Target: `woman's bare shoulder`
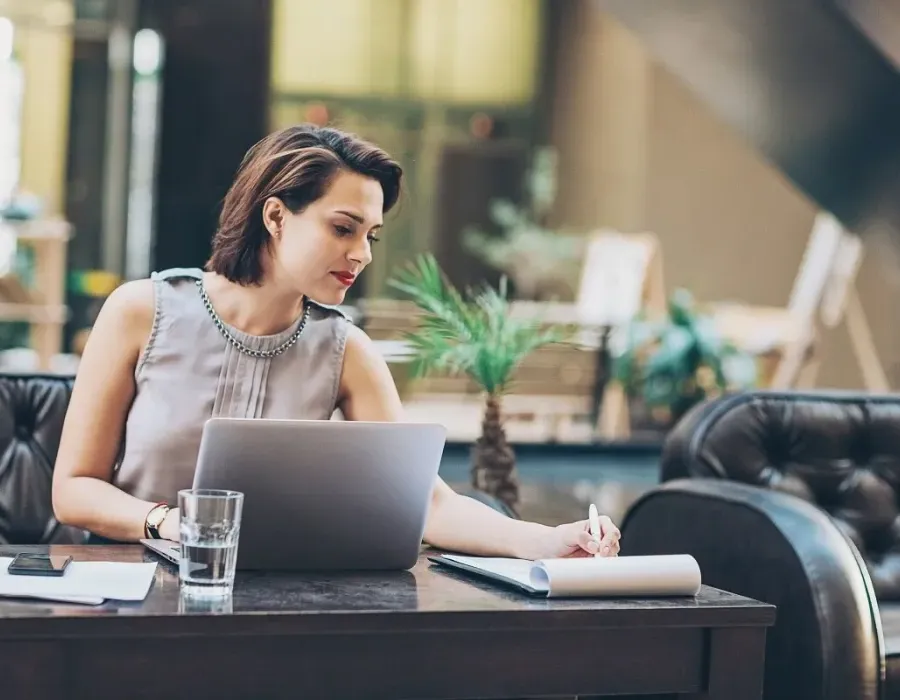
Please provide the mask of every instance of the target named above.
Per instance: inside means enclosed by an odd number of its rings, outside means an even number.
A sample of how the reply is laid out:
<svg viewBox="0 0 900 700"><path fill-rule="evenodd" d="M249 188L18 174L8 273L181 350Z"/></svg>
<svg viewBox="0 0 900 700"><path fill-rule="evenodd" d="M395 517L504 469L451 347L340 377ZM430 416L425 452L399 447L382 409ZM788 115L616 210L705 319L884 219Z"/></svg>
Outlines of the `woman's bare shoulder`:
<svg viewBox="0 0 900 700"><path fill-rule="evenodd" d="M402 413L402 407L392 375L385 359L375 342L359 326L351 325L347 334L339 400L339 405L347 420L397 420Z"/></svg>
<svg viewBox="0 0 900 700"><path fill-rule="evenodd" d="M145 319L153 319L155 305L153 281L148 278L126 282L115 289L109 296L104 304L104 309L109 313L119 315L132 320Z"/></svg>
<svg viewBox="0 0 900 700"><path fill-rule="evenodd" d="M348 322L347 334L345 344L345 363L349 362L352 365L361 364L370 366L384 364L384 359L376 344L364 330L358 326Z"/></svg>
<svg viewBox="0 0 900 700"><path fill-rule="evenodd" d="M140 279L127 282L116 288L108 297L102 307L90 334L114 334L121 341L131 341L140 346L146 341L152 329L155 313L155 298L153 281L149 279Z"/></svg>

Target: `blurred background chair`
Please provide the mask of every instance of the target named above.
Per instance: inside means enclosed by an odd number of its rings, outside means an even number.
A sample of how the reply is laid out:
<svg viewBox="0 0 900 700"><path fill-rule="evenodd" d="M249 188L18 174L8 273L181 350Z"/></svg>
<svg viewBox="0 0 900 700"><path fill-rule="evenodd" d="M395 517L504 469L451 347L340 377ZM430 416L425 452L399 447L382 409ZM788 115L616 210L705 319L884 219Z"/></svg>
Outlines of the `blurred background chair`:
<svg viewBox="0 0 900 700"><path fill-rule="evenodd" d="M0 544L81 543L86 538L82 531L58 524L54 516L51 501L52 474L73 382L71 377L48 375L0 375Z"/></svg>
<svg viewBox="0 0 900 700"><path fill-rule="evenodd" d="M623 554L690 553L699 561L705 583L778 605L778 621L768 636L765 693L766 700L863 700L900 697L900 514L897 497L900 486L900 396L839 393L796 393L750 392L707 401L691 410L666 439L661 462L661 485L645 494L632 506L623 522Z"/></svg>

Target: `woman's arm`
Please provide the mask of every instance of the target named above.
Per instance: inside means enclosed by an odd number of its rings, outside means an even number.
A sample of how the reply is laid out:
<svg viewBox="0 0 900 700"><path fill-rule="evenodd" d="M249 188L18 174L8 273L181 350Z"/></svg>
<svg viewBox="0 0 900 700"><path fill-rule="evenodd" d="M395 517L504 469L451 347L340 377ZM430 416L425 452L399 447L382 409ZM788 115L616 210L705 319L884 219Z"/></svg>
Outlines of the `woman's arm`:
<svg viewBox="0 0 900 700"><path fill-rule="evenodd" d="M425 530L425 541L435 547L483 556L503 556L534 559L550 556L584 555L606 547L606 554L617 554L619 533L608 518L602 518L603 539L596 544L590 535L586 521L554 527L509 518L479 501L456 493L439 476L434 489ZM341 383L340 407L347 420L376 421L401 421L403 408L394 382L386 363L374 344L362 330L352 325L347 341Z"/></svg>
<svg viewBox="0 0 900 700"><path fill-rule="evenodd" d="M144 536L144 519L155 504L132 497L110 483L119 449L126 419L134 394L134 370L151 332L154 313L154 293L150 279L127 283L116 289L105 302L92 329L81 360L66 416L53 476L52 499L56 518L62 523L84 529L101 536L120 541L136 541ZM163 525L164 535L171 536L172 525L178 521L170 514Z"/></svg>

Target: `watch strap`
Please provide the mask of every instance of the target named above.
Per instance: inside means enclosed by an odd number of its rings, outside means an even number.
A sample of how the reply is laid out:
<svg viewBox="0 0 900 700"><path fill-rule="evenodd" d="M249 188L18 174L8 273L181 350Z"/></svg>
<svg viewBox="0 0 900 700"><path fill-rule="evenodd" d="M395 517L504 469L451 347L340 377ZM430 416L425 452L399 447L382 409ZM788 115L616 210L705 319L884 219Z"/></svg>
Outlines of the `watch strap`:
<svg viewBox="0 0 900 700"><path fill-rule="evenodd" d="M151 539L162 539L159 528L168 513L172 509L164 502L160 502L155 505L148 513L145 519L144 529L146 538Z"/></svg>

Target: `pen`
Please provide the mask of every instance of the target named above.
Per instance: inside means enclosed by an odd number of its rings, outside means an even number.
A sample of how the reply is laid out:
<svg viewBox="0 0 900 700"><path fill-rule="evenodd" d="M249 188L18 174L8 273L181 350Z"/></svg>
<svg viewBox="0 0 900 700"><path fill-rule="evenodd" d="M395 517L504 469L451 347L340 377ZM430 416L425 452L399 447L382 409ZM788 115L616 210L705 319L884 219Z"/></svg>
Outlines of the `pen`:
<svg viewBox="0 0 900 700"><path fill-rule="evenodd" d="M591 503L589 509L589 525L592 536L599 546L601 539L599 520L599 514L595 504ZM594 556L599 557L601 552L597 551Z"/></svg>

